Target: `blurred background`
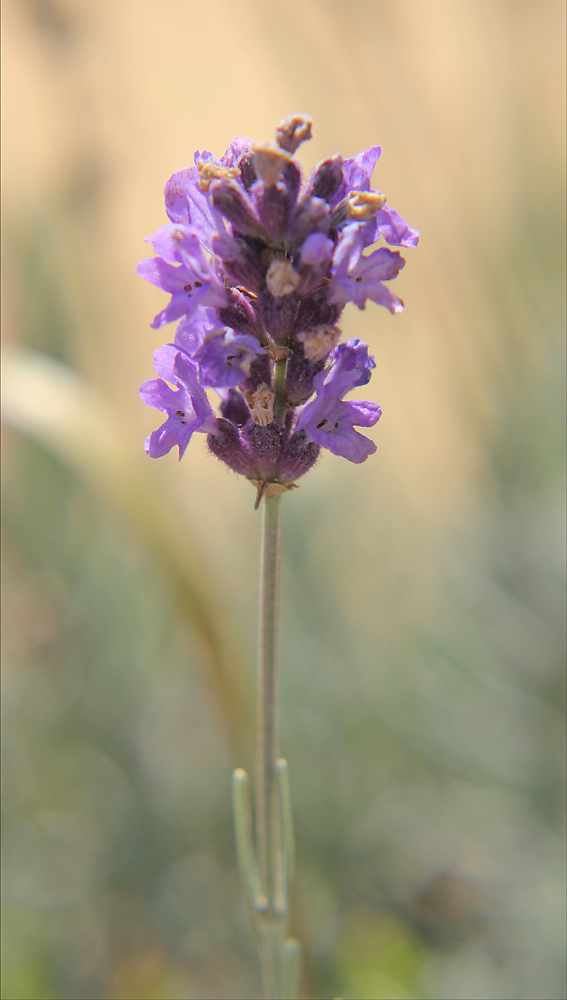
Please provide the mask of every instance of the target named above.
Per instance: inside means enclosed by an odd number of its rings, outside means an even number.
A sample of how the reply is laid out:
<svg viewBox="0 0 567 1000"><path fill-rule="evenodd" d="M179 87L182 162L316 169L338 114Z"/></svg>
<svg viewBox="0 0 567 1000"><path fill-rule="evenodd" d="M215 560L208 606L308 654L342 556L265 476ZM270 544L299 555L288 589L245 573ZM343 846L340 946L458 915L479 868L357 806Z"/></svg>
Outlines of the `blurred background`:
<svg viewBox="0 0 567 1000"><path fill-rule="evenodd" d="M265 142L282 116L298 110L314 116L314 139L300 151L306 168L340 150L345 157L378 142L384 150L373 181L423 237L395 285L407 311L396 318L376 306L344 313L343 333L369 341L377 362L369 393L385 413L372 433L378 453L359 468L329 454L284 503L281 656L282 752L290 764L299 857L291 926L305 949L302 998L564 998L563 730L564 704L564 3L560 0L108 0L3 0L4 443L4 843L3 1000L249 998L261 996L256 956L236 872L230 806L232 767L252 767L259 514L253 511L254 490L208 456L199 434L183 459L147 460L141 444L159 418L138 400L138 384L152 375L152 352L165 338L148 325L167 298L134 275L148 236L166 221L161 193L166 179L203 148L220 156L234 134Z"/></svg>

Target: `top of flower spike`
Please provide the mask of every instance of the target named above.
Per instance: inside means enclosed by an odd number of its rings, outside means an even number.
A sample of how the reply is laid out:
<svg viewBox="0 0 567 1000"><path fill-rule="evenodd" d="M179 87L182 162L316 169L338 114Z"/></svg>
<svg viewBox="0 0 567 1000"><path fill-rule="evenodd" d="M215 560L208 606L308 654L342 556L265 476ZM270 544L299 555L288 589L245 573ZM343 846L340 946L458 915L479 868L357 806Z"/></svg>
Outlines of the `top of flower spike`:
<svg viewBox="0 0 567 1000"><path fill-rule="evenodd" d="M169 415L161 430L148 438L147 449L155 458L177 443L181 454L194 430L206 431L210 450L235 470L258 482L289 486L313 464L321 446L359 463L375 450L373 444L353 429L353 424L371 426L381 414L375 403L345 403L344 392L369 380L372 363L364 344L338 344L341 332L337 324L346 303L352 302L362 309L370 299L396 314L404 305L385 283L395 278L405 263L397 248L417 246L418 235L371 185L372 172L382 151L378 145L344 160L339 153L320 162L305 182L294 154L301 143L311 137L311 118L292 114L278 124L275 144L257 144L235 137L220 160L208 151L195 153L195 166L174 173L165 186L166 211L171 221L150 238L157 256L141 262L137 273L172 295L169 304L154 318L153 327L180 320L173 342L166 348L167 365L156 353L156 370L162 377L143 386L143 398ZM215 417L199 393L211 386L221 395L220 417ZM389 246L372 248L382 238Z"/></svg>

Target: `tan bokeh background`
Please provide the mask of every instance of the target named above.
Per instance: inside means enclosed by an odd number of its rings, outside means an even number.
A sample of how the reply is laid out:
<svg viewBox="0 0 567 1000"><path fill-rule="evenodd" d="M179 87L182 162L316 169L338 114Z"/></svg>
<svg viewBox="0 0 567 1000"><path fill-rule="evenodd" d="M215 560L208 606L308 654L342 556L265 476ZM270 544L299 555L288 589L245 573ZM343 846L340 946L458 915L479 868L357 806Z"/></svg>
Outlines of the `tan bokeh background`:
<svg viewBox="0 0 567 1000"><path fill-rule="evenodd" d="M423 238L395 284L407 310L395 318L377 307L345 312L343 331L370 342L377 368L365 393L382 404L384 416L372 433L378 453L359 468L328 454L285 503L282 642L282 751L290 761L298 834L299 869L293 924L306 949L303 997L559 997L561 989L563 512L565 9L561 0L119 0L6 0L3 5L4 447L6 794L4 997L259 997L255 959L234 869L229 803L230 768L251 765L258 519L250 486L214 462L198 436L180 465L173 454L153 464L140 449L157 418L136 397L162 336L148 325L166 297L134 276L147 236L164 223L163 183L200 148L221 155L233 134L266 141L283 115L304 110L314 118L314 140L301 150L305 168L338 151L348 156L378 141L384 149L373 180Z"/></svg>

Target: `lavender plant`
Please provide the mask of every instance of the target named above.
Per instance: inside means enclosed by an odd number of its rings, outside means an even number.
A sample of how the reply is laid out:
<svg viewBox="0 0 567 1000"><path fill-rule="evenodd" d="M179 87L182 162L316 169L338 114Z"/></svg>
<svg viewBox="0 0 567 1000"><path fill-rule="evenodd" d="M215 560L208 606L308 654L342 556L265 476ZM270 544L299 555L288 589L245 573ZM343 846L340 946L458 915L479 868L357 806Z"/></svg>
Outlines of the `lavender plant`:
<svg viewBox="0 0 567 1000"><path fill-rule="evenodd" d="M209 451L256 487L255 509L263 502L260 584L255 809L254 825L246 773L238 768L232 777L237 853L253 929L257 938L266 998L296 996L299 967L299 945L287 937L288 893L293 868L293 834L287 768L278 751L277 642L281 496L315 465L322 447L357 464L377 451L373 442L354 428L375 426L382 413L377 402L344 400L350 390L367 384L375 365L366 345L357 340L340 341L339 321L346 303L353 302L362 310L369 299L398 314L404 305L385 283L395 278L406 262L398 251L382 247L363 253L382 238L393 247L416 247L419 236L388 203L385 195L371 188L371 175L382 150L378 145L345 160L338 154L319 163L304 183L295 152L311 135L311 118L293 114L278 123L275 144L260 145L235 137L220 160L208 152L195 152L195 166L176 172L165 185L166 210L170 221L149 238L156 255L139 263L138 274L172 296L167 306L153 320L154 329L179 320L175 337L153 354L157 377L141 385L141 400L166 414L165 422L145 440L146 454L158 459L177 445L181 459L194 432L206 433ZM219 414L215 414L206 390L214 389L219 398Z"/></svg>

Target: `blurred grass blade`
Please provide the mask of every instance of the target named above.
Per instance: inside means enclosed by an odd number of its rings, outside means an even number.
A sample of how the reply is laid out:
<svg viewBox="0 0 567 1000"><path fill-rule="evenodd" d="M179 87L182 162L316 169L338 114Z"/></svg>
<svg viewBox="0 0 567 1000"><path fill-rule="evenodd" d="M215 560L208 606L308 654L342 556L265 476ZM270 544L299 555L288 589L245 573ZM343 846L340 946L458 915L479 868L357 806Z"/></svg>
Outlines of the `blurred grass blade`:
<svg viewBox="0 0 567 1000"><path fill-rule="evenodd" d="M215 618L214 610L218 605L218 596L198 552L198 546L183 511L171 511L169 499L155 491L138 458L120 434L120 421L110 404L86 379L66 365L44 354L28 349L4 349L2 360L2 418L5 424L41 444L78 475L90 487L125 514L129 523L140 532L146 546L176 590L181 612L188 616L204 642L218 700L222 708L235 755L246 754L251 724L249 701L237 686L235 678L244 676L235 645L222 642L222 623Z"/></svg>
<svg viewBox="0 0 567 1000"><path fill-rule="evenodd" d="M278 784L279 802L281 813L281 825L283 834L286 863L288 886L294 877L295 855L294 833L288 765L286 759L280 758L276 763L276 771Z"/></svg>
<svg viewBox="0 0 567 1000"><path fill-rule="evenodd" d="M125 478L123 456L117 431L118 420L113 421L111 410L103 398L88 382L66 365L48 356L32 350L10 348L2 352L2 421L45 445L84 477L113 492Z"/></svg>
<svg viewBox="0 0 567 1000"><path fill-rule="evenodd" d="M278 798L277 824L273 832L275 843L274 859L275 865L275 908L277 913L283 916L287 915L289 902L289 887L293 878L294 860L294 845L293 820L287 762L282 757L275 764Z"/></svg>
<svg viewBox="0 0 567 1000"><path fill-rule="evenodd" d="M235 831L238 863L245 892L250 906L259 911L265 910L267 906L267 899L263 893L258 872L252 836L252 813L251 809L249 779L245 771L239 768L234 771L232 782Z"/></svg>

